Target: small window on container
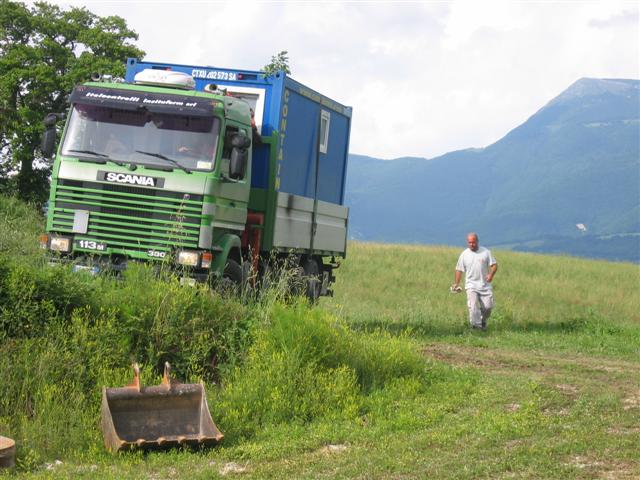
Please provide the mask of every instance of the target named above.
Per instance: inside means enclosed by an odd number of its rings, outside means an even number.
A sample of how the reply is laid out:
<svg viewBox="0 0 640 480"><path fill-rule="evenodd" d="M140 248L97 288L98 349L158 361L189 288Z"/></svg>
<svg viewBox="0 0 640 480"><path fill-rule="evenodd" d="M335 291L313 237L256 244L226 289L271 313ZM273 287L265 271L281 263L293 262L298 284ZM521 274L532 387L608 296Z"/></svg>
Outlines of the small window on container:
<svg viewBox="0 0 640 480"><path fill-rule="evenodd" d="M328 149L328 145L330 122L330 112L323 110L321 112L320 137L320 144L319 149L321 153L326 154Z"/></svg>

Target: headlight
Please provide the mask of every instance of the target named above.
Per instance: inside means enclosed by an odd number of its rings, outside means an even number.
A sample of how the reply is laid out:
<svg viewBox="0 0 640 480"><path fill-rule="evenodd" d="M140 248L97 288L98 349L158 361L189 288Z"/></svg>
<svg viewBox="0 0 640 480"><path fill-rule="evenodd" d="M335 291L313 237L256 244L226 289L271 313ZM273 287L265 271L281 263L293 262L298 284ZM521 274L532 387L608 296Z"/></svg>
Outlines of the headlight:
<svg viewBox="0 0 640 480"><path fill-rule="evenodd" d="M190 266L197 266L199 262L199 256L200 258L199 252L195 251L187 251L183 250L178 253L177 259L177 263L181 265Z"/></svg>
<svg viewBox="0 0 640 480"><path fill-rule="evenodd" d="M61 237L51 236L49 246L50 250L65 253L70 251L71 247L71 239L66 237Z"/></svg>

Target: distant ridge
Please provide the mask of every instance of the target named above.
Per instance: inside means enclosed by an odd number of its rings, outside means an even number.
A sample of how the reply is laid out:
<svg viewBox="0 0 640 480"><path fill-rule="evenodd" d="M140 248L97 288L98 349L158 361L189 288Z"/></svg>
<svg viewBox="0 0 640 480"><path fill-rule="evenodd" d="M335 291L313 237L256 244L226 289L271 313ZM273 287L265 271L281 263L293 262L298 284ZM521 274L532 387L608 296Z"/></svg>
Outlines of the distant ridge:
<svg viewBox="0 0 640 480"><path fill-rule="evenodd" d="M379 241L462 245L466 231L479 231L485 244L527 251L562 253L588 257L640 262L640 80L581 78L497 142L484 148L459 150L429 160L409 157L388 161L351 154L347 183L346 203L351 207L350 234L353 238Z"/></svg>
<svg viewBox="0 0 640 480"><path fill-rule="evenodd" d="M583 77L575 82L559 95L550 101L546 106L552 105L556 103L561 103L565 101L570 101L576 98L582 98L590 96L598 96L607 93L615 95L623 95L631 89L636 89L640 88L638 80L620 79L599 79Z"/></svg>

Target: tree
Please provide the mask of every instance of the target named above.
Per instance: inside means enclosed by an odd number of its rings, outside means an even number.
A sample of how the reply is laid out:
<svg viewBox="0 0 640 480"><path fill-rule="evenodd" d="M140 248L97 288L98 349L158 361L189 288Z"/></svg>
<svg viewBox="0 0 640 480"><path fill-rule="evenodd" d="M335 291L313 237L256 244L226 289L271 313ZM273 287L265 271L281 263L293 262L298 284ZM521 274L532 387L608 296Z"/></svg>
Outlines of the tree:
<svg viewBox="0 0 640 480"><path fill-rule="evenodd" d="M51 163L37 152L43 130L43 118L48 113L66 111L68 95L74 85L90 79L91 73L96 72L124 76L125 62L128 57L140 58L145 54L130 42L138 38L137 34L128 28L124 19L116 16L100 17L83 8L72 7L69 11L40 1L30 8L22 3L9 0L0 0L0 188L15 192L23 199L39 202L46 200Z"/></svg>
<svg viewBox="0 0 640 480"><path fill-rule="evenodd" d="M272 75L279 71L284 71L285 73L290 75L291 73L289 66L288 51L285 50L278 53L278 54L271 57L271 62L263 67L262 70L266 76Z"/></svg>

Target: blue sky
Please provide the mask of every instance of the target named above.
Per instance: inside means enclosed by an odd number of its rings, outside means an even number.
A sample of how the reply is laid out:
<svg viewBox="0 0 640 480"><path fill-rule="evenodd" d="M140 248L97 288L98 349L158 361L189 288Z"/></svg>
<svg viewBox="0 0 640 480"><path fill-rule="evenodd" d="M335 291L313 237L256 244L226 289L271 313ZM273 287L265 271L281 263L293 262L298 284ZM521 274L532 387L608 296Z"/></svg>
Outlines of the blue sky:
<svg viewBox="0 0 640 480"><path fill-rule="evenodd" d="M236 68L260 69L280 50L288 50L294 78L354 109L350 152L384 158L407 156L432 157L457 149L484 147L496 141L580 77L615 78L640 78L640 42L639 9L637 1L502 2L498 1L392 2L194 1L135 1L86 0L82 1L53 1L63 7L84 6L98 15L120 15L140 36L137 45L147 52L147 60Z"/></svg>

